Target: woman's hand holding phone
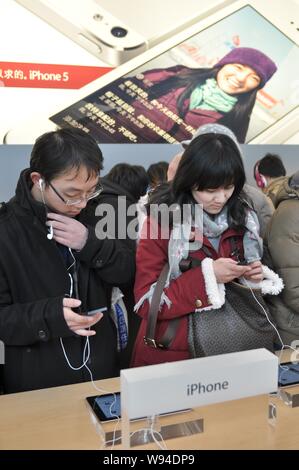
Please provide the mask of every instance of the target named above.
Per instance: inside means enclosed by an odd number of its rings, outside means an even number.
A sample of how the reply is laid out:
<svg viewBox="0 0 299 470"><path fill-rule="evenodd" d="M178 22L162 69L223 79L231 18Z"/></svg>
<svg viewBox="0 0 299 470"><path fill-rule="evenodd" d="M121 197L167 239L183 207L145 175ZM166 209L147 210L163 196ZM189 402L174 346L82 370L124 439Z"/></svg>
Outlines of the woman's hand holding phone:
<svg viewBox="0 0 299 470"><path fill-rule="evenodd" d="M264 277L262 267L262 265L261 261L255 261L247 265L250 269L245 273L244 273L243 277L248 280L252 282L256 282L257 283L262 281Z"/></svg>
<svg viewBox="0 0 299 470"><path fill-rule="evenodd" d="M250 271L251 268L247 266L239 265L238 262L230 258L219 258L213 262L213 266L214 272L217 282L222 283L226 283L231 281L237 278L244 276L246 272Z"/></svg>

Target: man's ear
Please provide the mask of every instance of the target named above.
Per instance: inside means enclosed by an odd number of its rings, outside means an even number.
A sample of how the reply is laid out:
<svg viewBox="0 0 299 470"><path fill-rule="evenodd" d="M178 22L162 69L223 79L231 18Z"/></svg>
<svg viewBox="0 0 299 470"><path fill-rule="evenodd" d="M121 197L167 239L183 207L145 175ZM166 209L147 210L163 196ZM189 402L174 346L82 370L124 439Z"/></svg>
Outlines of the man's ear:
<svg viewBox="0 0 299 470"><path fill-rule="evenodd" d="M30 178L33 184L34 185L38 185L36 186L40 187L40 180L44 180L43 179L40 173L38 172L33 172L31 173L30 174Z"/></svg>

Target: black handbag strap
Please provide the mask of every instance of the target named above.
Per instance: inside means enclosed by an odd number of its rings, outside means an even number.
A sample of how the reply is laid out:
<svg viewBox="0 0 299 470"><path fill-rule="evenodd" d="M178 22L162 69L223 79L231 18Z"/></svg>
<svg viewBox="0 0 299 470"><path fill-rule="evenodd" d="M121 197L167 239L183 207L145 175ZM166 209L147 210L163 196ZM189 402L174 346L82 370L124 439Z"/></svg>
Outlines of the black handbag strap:
<svg viewBox="0 0 299 470"><path fill-rule="evenodd" d="M166 281L169 270L169 265L170 264L166 263L163 268L157 281L152 297L148 314L147 323L146 336L144 336L144 340L145 344L154 348L159 348L164 349L168 348L171 342L175 336L176 332L179 322L179 318L176 318L170 321L166 330L163 336L160 340L155 340L155 333L159 309L160 307L161 298Z"/></svg>

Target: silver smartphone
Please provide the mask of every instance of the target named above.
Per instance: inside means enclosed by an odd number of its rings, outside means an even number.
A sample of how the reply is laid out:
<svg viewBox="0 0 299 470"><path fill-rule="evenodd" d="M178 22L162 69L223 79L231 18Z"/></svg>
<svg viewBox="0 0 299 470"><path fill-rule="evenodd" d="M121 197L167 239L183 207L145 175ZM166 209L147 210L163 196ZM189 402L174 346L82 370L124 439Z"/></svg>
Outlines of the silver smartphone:
<svg viewBox="0 0 299 470"><path fill-rule="evenodd" d="M37 116L7 133L5 143L32 143L36 137L46 131L65 126L80 128L89 133L100 143L176 143L191 137L196 129L202 122L190 122L182 116L176 115L165 101L160 100L161 93L154 94L150 88L153 83L154 73L164 76L171 72L174 76L177 69L194 70L198 73L211 68L234 50L238 54L238 48L248 48L257 50L267 56L259 65L259 70L269 78L269 60L277 65L277 70L269 80L258 89L250 111L250 118L243 142L248 143L281 144L293 137L293 143L299 143L299 23L299 3L294 0L288 0L288 8L284 7L281 0L271 0L271 3L258 0L238 0L222 8L173 37L154 47L84 87L78 93L76 102L67 102L50 115ZM169 82L164 91L165 96L175 88ZM250 62L251 68L255 68L254 59L257 54L252 52ZM215 101L222 100L223 96L217 92ZM232 106L225 96L224 105ZM168 119L172 120L172 126L164 124ZM211 114L208 107L205 114ZM248 112L244 113L243 117L249 116Z"/></svg>
<svg viewBox="0 0 299 470"><path fill-rule="evenodd" d="M115 66L125 62L177 32L225 4L231 3L235 0L210 0L206 2L194 0L136 0L15 0L19 3L40 17L61 32L103 61Z"/></svg>

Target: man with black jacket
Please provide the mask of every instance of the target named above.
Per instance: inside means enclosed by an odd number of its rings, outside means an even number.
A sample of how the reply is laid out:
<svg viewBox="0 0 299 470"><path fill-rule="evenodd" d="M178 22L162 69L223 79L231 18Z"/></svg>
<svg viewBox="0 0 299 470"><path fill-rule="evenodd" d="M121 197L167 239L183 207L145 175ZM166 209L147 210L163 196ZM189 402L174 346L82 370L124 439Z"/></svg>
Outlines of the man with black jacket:
<svg viewBox="0 0 299 470"><path fill-rule="evenodd" d="M108 314L113 286L121 286L133 280L135 270L134 241L127 239L109 239L96 231L98 198L101 191L99 178L103 157L98 145L89 135L77 129L62 129L42 135L37 140L32 151L29 169L22 171L14 197L0 208L0 339L5 343L4 392L9 393L62 385L90 380L90 370L94 379L101 379L118 375L119 371L116 343L115 327Z"/></svg>
<svg viewBox="0 0 299 470"><path fill-rule="evenodd" d="M124 222L123 226L119 226L117 216L114 221L115 235L117 238L125 233L132 239L137 239L139 229L138 224L138 208L140 197L146 194L149 182L146 170L142 166L123 163L119 163L114 166L102 180L103 190L98 198L102 208L106 203L114 208L117 204L121 209L120 213L127 213L126 218L122 220ZM123 299L127 313L128 338L126 347L120 350L120 364L121 368L128 368L131 361L131 356L141 319L134 311L135 300L134 297L134 280L121 287L121 291L123 295Z"/></svg>

